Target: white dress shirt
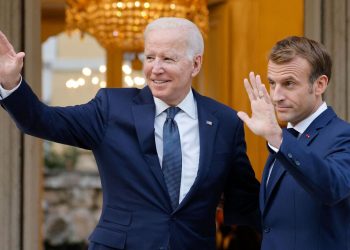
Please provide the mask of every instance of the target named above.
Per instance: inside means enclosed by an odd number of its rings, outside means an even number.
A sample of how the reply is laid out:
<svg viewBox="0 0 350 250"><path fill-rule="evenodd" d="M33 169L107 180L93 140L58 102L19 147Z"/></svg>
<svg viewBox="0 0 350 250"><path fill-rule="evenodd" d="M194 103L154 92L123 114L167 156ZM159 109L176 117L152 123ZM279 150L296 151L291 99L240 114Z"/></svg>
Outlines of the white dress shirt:
<svg viewBox="0 0 350 250"><path fill-rule="evenodd" d="M287 128L293 128L297 131L298 131L300 135L304 133L305 131L314 120L323 112L327 109L327 105L324 101L319 108L313 113L308 117L297 124L293 127L290 123L287 124Z"/></svg>
<svg viewBox="0 0 350 250"><path fill-rule="evenodd" d="M182 161L182 167L180 191L179 199L179 203L183 200L193 184L196 178L198 170L200 149L199 142L199 134L198 115L196 102L194 98L192 89L178 106L181 109L174 118L178 126L181 141ZM163 126L166 119L166 112L164 112L169 106L161 100L155 97L154 98L156 107L155 120L155 142L160 164L162 165L163 153Z"/></svg>

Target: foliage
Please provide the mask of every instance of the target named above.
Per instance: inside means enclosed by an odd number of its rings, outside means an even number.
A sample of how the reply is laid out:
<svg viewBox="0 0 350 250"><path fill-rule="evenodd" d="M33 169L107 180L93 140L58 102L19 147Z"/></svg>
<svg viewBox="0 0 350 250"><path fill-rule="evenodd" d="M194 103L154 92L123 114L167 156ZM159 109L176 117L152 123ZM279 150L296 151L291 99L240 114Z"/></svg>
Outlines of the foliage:
<svg viewBox="0 0 350 250"><path fill-rule="evenodd" d="M52 149L52 142L45 142L44 147L44 157L45 167L48 169L70 170L74 169L74 167L77 161L79 154L78 149L74 147L68 146L65 147L62 153L59 153Z"/></svg>

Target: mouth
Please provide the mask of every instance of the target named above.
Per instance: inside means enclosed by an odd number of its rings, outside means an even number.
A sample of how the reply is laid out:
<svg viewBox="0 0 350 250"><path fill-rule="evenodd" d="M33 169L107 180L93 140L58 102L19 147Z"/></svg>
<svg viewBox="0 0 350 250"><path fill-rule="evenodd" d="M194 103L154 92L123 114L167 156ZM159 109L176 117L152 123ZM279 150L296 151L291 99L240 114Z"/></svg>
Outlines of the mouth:
<svg viewBox="0 0 350 250"><path fill-rule="evenodd" d="M281 106L277 106L276 104L275 109L277 112L285 112L291 109L289 108L291 107Z"/></svg>
<svg viewBox="0 0 350 250"><path fill-rule="evenodd" d="M166 83L170 81L168 80L156 80L152 79L154 80L151 79L152 82L157 85L165 84Z"/></svg>

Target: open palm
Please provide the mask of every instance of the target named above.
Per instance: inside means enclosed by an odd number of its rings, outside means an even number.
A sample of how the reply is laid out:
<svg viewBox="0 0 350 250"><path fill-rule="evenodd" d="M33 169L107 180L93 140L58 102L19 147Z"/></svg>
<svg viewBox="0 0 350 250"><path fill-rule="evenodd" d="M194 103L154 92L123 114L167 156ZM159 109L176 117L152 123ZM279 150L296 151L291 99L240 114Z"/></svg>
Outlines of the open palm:
<svg viewBox="0 0 350 250"><path fill-rule="evenodd" d="M238 112L239 117L248 127L254 134L265 137L267 139L277 131L281 129L278 123L275 113L274 107L272 103L271 99L265 87L262 83L259 75L255 76L252 71L249 76L250 80L244 79L244 85L250 101L251 105L252 114L250 118L245 112Z"/></svg>
<svg viewBox="0 0 350 250"><path fill-rule="evenodd" d="M0 82L5 89L11 89L17 85L20 78L20 74L23 66L23 59L25 55L24 52L15 53L13 46L9 42L5 35L0 31Z"/></svg>

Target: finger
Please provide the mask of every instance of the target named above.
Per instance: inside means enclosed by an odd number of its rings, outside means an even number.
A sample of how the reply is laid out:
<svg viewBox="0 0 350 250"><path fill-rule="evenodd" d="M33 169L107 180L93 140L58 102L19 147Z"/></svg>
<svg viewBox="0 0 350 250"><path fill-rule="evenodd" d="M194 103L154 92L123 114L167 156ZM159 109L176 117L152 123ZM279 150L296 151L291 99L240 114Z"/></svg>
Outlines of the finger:
<svg viewBox="0 0 350 250"><path fill-rule="evenodd" d="M256 75L256 85L258 93L258 97L260 98L264 98L264 94L262 86L263 86L260 75Z"/></svg>
<svg viewBox="0 0 350 250"><path fill-rule="evenodd" d="M250 72L249 75L250 82L253 88L257 87L256 86L255 76L254 72Z"/></svg>
<svg viewBox="0 0 350 250"><path fill-rule="evenodd" d="M252 125L251 119L245 112L239 111L237 114L238 117L247 125L250 130L252 128L251 124Z"/></svg>
<svg viewBox="0 0 350 250"><path fill-rule="evenodd" d="M256 78L254 72L250 72L249 75L250 83L252 87L253 93L256 98L259 98L257 86L256 82Z"/></svg>
<svg viewBox="0 0 350 250"><path fill-rule="evenodd" d="M262 84L261 87L262 90L264 95L264 99L266 102L266 103L270 104L272 103L271 98L264 84Z"/></svg>
<svg viewBox="0 0 350 250"><path fill-rule="evenodd" d="M20 52L18 53L17 53L16 57L18 58L22 58L22 60L25 56L25 53L24 52Z"/></svg>
<svg viewBox="0 0 350 250"><path fill-rule="evenodd" d="M256 100L256 98L254 94L251 86L248 80L249 79L244 79L244 85L247 93L250 100L250 101L255 100Z"/></svg>
<svg viewBox="0 0 350 250"><path fill-rule="evenodd" d="M15 56L15 52L13 47L9 42L5 35L0 31L0 54L3 54L10 53L11 56Z"/></svg>
<svg viewBox="0 0 350 250"><path fill-rule="evenodd" d="M23 60L25 56L25 53L24 52L20 52L16 54L16 58L18 66L19 65L23 65Z"/></svg>
<svg viewBox="0 0 350 250"><path fill-rule="evenodd" d="M237 114L238 117L245 123L247 123L250 118L249 117L245 112L239 111Z"/></svg>

